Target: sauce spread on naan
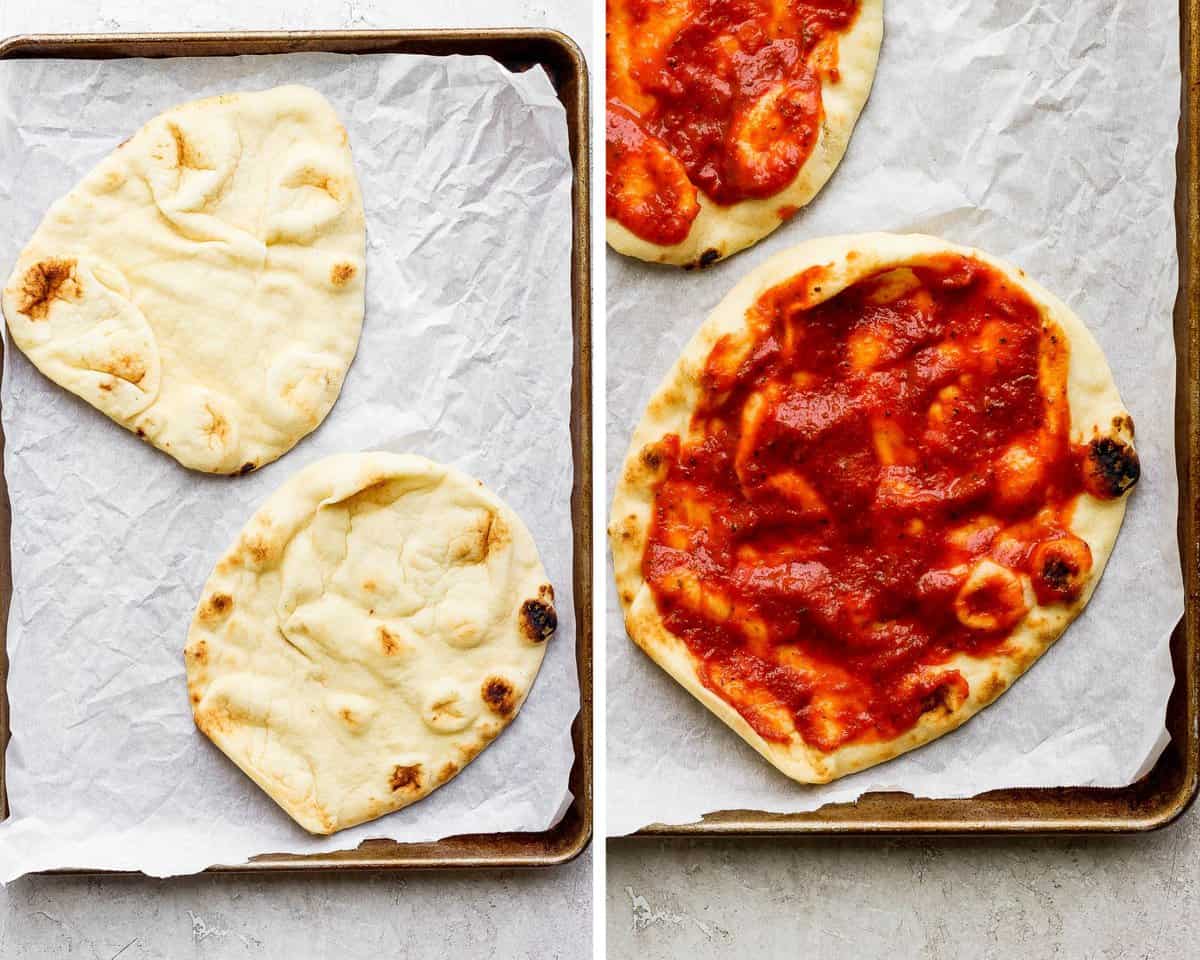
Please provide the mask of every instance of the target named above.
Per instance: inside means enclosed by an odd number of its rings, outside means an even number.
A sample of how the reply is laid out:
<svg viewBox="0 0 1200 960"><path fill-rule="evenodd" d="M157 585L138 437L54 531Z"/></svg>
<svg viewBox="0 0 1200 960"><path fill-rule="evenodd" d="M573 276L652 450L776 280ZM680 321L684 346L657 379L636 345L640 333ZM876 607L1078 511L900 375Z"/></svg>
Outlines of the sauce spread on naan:
<svg viewBox="0 0 1200 960"><path fill-rule="evenodd" d="M817 143L823 117L821 84L838 81L838 38L855 22L860 0L607 0L607 213L639 237L665 246L683 241L699 211L697 189L720 205L774 195L791 183Z"/></svg>
<svg viewBox="0 0 1200 960"><path fill-rule="evenodd" d="M1000 272L974 259L944 254L919 266L882 271L819 303L824 268L814 267L765 292L748 311L748 334L723 336L708 356L688 441L671 434L657 446L666 466L657 494L642 568L668 629L686 642L705 684L735 707L766 740L787 741L794 731L819 750L898 737L930 709L958 707L969 695L966 678L945 664L957 654L1005 656L1005 643L1035 601L1045 606L1078 600L1089 582L1093 559L1088 544L1070 531L1072 514L1082 493L1108 500L1122 495L1138 478L1136 453L1111 437L1073 443L1067 391L1069 344L1061 329Z"/></svg>

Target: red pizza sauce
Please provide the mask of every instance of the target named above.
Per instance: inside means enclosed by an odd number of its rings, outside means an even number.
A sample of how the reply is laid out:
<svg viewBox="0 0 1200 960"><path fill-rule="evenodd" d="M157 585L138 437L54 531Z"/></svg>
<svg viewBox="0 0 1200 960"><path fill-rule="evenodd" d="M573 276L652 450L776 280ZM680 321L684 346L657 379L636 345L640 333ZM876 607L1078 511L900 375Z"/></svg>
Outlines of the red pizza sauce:
<svg viewBox="0 0 1200 960"><path fill-rule="evenodd" d="M854 23L860 0L626 0L607 0L607 214L644 239L666 245L682 242L699 210L695 188L720 205L776 194L793 180L815 146L823 114L820 83L837 81L837 38Z"/></svg>
<svg viewBox="0 0 1200 960"><path fill-rule="evenodd" d="M881 272L816 305L824 270L816 267L766 292L748 312L750 335L719 340L707 360L688 443L670 434L651 456L665 473L658 487L642 570L667 626L697 657L703 682L735 707L764 739L785 741L794 727L809 745L827 752L849 743L891 739L905 732L929 709L958 706L969 694L964 676L941 665L957 654L998 654L1029 606L1019 574L1027 574L1040 605L1068 602L1081 596L1093 563L1088 545L1069 530L1074 503L1083 491L1106 499L1121 495L1138 477L1133 449L1110 438L1073 446L1066 390L1069 346L1061 330L999 272L974 259L945 255L918 267Z"/></svg>

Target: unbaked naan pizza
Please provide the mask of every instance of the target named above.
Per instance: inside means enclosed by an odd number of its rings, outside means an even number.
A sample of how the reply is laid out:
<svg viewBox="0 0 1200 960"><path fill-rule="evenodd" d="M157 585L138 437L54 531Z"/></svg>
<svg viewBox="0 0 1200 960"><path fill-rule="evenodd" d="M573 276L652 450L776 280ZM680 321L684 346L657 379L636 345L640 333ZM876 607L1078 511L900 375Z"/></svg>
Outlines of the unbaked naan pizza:
<svg viewBox="0 0 1200 960"><path fill-rule="evenodd" d="M645 260L686 266L705 266L757 242L811 201L839 164L872 84L882 36L884 0L607 0L607 83L606 186L607 242L618 251Z"/></svg>
<svg viewBox="0 0 1200 960"><path fill-rule="evenodd" d="M1130 420L1096 340L1067 306L1020 271L981 252L927 237L876 234L814 240L770 260L737 285L706 321L651 400L635 433L614 500L610 532L617 584L629 634L643 650L782 772L802 782L825 782L896 756L954 729L1002 694L1054 642L1085 607L1110 557L1139 468Z"/></svg>

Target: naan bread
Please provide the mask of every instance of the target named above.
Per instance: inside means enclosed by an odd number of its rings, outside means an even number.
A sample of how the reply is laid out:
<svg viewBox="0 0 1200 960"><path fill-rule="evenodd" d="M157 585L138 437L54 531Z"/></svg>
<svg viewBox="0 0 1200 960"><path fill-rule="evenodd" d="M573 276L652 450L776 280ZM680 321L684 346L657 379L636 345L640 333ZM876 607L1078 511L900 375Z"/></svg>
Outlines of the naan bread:
<svg viewBox="0 0 1200 960"><path fill-rule="evenodd" d="M321 423L335 401L358 344L364 308L365 216L346 134L330 104L316 90L286 85L264 92L229 95L186 104L156 117L108 156L67 195L53 204L19 259L3 293L3 310L14 341L45 375L188 467L212 473L245 473L281 456Z"/></svg>
<svg viewBox="0 0 1200 960"><path fill-rule="evenodd" d="M273 494L252 518L207 581L190 629L185 654L190 698L197 726L302 827L318 835L331 833L410 805L454 777L514 719L529 691L556 623L553 596L534 543L520 519L480 482L418 456L377 452L331 456L304 469Z"/></svg>
<svg viewBox="0 0 1200 960"><path fill-rule="evenodd" d="M610 535L617 587L629 636L654 660L778 769L800 782L825 782L895 757L954 729L1005 692L1080 615L1103 573L1139 473L1132 424L1099 346L1074 312L1023 272L983 252L924 236L872 234L813 240L772 258L741 281L707 318L652 398L635 432L613 501Z"/></svg>
<svg viewBox="0 0 1200 960"><path fill-rule="evenodd" d="M703 268L760 241L813 200L839 166L872 86L883 35L883 0L803 0L726 3L703 0L607 0L607 242L620 253L648 261ZM788 157L795 150L802 159L797 168ZM772 171L790 171L782 182Z"/></svg>

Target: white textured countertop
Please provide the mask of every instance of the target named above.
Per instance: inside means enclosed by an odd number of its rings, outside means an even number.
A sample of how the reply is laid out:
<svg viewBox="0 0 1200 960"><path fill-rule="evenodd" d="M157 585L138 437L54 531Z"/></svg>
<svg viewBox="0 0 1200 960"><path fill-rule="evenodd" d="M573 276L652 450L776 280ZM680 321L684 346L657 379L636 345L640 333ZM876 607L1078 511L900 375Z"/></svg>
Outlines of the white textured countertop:
<svg viewBox="0 0 1200 960"><path fill-rule="evenodd" d="M1187 960L1200 954L1200 811L1194 809L1172 826L1150 835L1085 839L896 840L742 841L610 841L608 845L607 939L609 957L645 960L771 957L811 957L823 960L1051 960Z"/></svg>
<svg viewBox="0 0 1200 960"><path fill-rule="evenodd" d="M564 868L532 871L386 874L329 876L197 877L161 882L137 878L25 878L0 891L0 959L82 957L91 960L208 957L470 958L481 957L577 960L591 956L591 851ZM507 26L551 26L572 35L590 56L591 5L584 0L442 0L434 5L379 0L0 0L0 37L29 32Z"/></svg>

